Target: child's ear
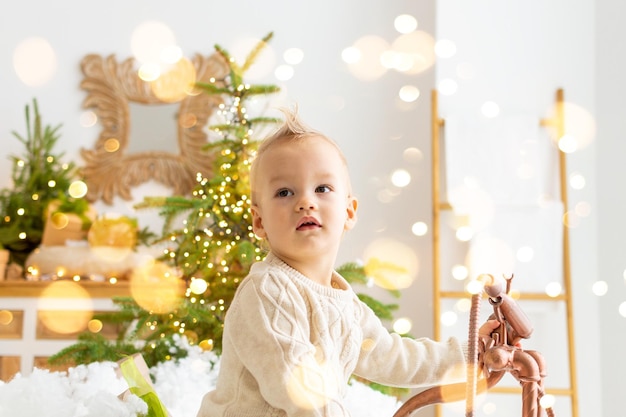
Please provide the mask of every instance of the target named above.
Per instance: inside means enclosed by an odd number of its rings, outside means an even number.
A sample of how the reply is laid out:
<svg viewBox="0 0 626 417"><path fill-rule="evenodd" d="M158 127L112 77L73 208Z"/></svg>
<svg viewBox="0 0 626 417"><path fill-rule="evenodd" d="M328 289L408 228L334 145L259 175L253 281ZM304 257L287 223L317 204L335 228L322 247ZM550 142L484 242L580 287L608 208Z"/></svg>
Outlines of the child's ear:
<svg viewBox="0 0 626 417"><path fill-rule="evenodd" d="M344 230L348 230L352 229L355 225L357 220L357 216L358 200L354 197L350 196L348 199L348 204L346 210L347 214L347 218L344 226Z"/></svg>
<svg viewBox="0 0 626 417"><path fill-rule="evenodd" d="M266 238L266 233L263 226L262 219L259 207L255 205L251 206L253 233L254 231L255 235L261 238Z"/></svg>

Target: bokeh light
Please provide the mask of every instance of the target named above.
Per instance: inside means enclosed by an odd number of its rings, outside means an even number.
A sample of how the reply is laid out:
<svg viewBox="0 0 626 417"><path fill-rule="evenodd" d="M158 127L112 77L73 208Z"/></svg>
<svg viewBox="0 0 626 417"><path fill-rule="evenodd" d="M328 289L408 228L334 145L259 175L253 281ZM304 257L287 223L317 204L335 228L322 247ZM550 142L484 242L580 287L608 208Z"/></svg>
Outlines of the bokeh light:
<svg viewBox="0 0 626 417"><path fill-rule="evenodd" d="M452 268L451 272L452 276L455 280L461 281L465 280L469 276L469 272L467 267L464 265L454 265Z"/></svg>
<svg viewBox="0 0 626 417"><path fill-rule="evenodd" d="M500 111L500 106L496 103L492 101L486 101L481 107L481 112L485 117L489 118L493 118L499 115Z"/></svg>
<svg viewBox="0 0 626 417"><path fill-rule="evenodd" d="M556 400L554 396L550 394L544 394L539 401L540 406L545 409L548 408L552 408L555 404Z"/></svg>
<svg viewBox="0 0 626 417"><path fill-rule="evenodd" d="M304 358L302 364L294 368L286 385L287 393L290 398L298 407L309 410L318 409L322 409L334 396L338 389L338 385L339 377L332 368L325 363L317 363L311 355Z"/></svg>
<svg viewBox="0 0 626 417"><path fill-rule="evenodd" d="M571 137L576 149L583 149L590 145L595 139L597 128L595 120L591 113L582 107L573 103L565 102L563 106L563 110L565 114L565 134Z"/></svg>
<svg viewBox="0 0 626 417"><path fill-rule="evenodd" d="M421 150L417 148L413 147L409 147L404 150L403 155L404 160L408 162L415 163L420 162L423 158L423 154Z"/></svg>
<svg viewBox="0 0 626 417"><path fill-rule="evenodd" d="M577 140L573 135L569 134L564 134L558 141L558 147L562 152L567 153L571 153L575 152L578 148L578 144Z"/></svg>
<svg viewBox="0 0 626 417"><path fill-rule="evenodd" d="M68 189L68 191L69 195L73 198L80 198L84 197L87 193L88 189L86 183L80 180L76 180L71 183Z"/></svg>
<svg viewBox="0 0 626 417"><path fill-rule="evenodd" d="M163 73L155 80L151 84L152 93L162 101L168 103L174 103L182 100L188 96L193 90L196 80L196 70L192 62L186 58L182 58L175 64L169 67L168 71Z"/></svg>
<svg viewBox="0 0 626 417"><path fill-rule="evenodd" d="M97 117L96 113L90 110L85 110L87 111L82 112L80 116L79 121L80 126L85 127L91 127L96 125L98 121L98 117Z"/></svg>
<svg viewBox="0 0 626 417"><path fill-rule="evenodd" d="M454 80L450 78L445 78L441 80L440 80L437 85L437 90L443 95L449 96L454 94L457 92L458 86L457 82Z"/></svg>
<svg viewBox="0 0 626 417"><path fill-rule="evenodd" d="M621 303L620 304L618 308L618 311L621 316L626 318L626 301L625 301Z"/></svg>
<svg viewBox="0 0 626 417"><path fill-rule="evenodd" d="M131 36L131 50L135 58L140 64L151 63L161 64L163 57L165 51L172 47L176 46L176 39L173 31L164 23L157 21L145 21L136 27Z"/></svg>
<svg viewBox="0 0 626 417"><path fill-rule="evenodd" d="M11 311L7 310L0 310L0 325L9 325L13 320L13 314Z"/></svg>
<svg viewBox="0 0 626 417"><path fill-rule="evenodd" d="M375 284L380 287L388 289L401 289L409 287L415 279L419 270L419 262L417 256L411 247L401 242L386 238L372 241L365 249L363 258L365 261L364 269L367 276L373 278Z"/></svg>
<svg viewBox="0 0 626 417"><path fill-rule="evenodd" d="M156 261L147 261L142 265L134 269L131 275L130 282L131 295L138 304L147 311L162 314L172 311L179 306L183 299L185 290L185 286L183 281L175 270L162 262Z"/></svg>
<svg viewBox="0 0 626 417"><path fill-rule="evenodd" d="M556 297L560 295L562 291L562 287L561 283L557 282L551 282L546 285L545 290L546 294L550 297Z"/></svg>
<svg viewBox="0 0 626 417"><path fill-rule="evenodd" d="M56 54L53 48L46 39L39 37L30 37L20 42L16 47L13 54L13 67L19 79L28 86L35 87L43 85L50 81L56 72L58 64Z"/></svg>
<svg viewBox="0 0 626 417"><path fill-rule="evenodd" d="M457 50L456 45L453 41L446 39L439 39L435 44L435 54L440 58L449 58L455 55Z"/></svg>
<svg viewBox="0 0 626 417"><path fill-rule="evenodd" d="M576 172L574 172L570 174L569 179L569 183L572 188L578 190L580 190L584 188L586 184L586 180L584 176L580 173Z"/></svg>
<svg viewBox="0 0 626 417"><path fill-rule="evenodd" d="M446 311L441 314L441 318L440 320L442 325L448 327L453 326L458 320L458 316L455 312L451 311Z"/></svg>
<svg viewBox="0 0 626 417"><path fill-rule="evenodd" d="M394 186L401 188L405 187L409 185L411 181L411 176L409 172L403 169L396 169L391 175L391 181Z"/></svg>
<svg viewBox="0 0 626 417"><path fill-rule="evenodd" d="M523 246L518 249L516 255L517 260L524 263L531 262L534 257L534 250L532 247L528 246Z"/></svg>
<svg viewBox="0 0 626 417"><path fill-rule="evenodd" d="M381 57L385 52L390 50L390 46L387 41L377 36L365 36L357 40L350 49L342 51L342 57L348 66L348 69L353 76L362 81L373 81L379 78L386 73L387 69L382 65Z"/></svg>
<svg viewBox="0 0 626 417"><path fill-rule="evenodd" d="M38 301L38 312L40 320L47 328L56 333L63 334L75 333L84 330L91 319L93 315L93 302L88 293L83 287L72 281L55 281L47 286L43 291Z"/></svg>
<svg viewBox="0 0 626 417"><path fill-rule="evenodd" d="M410 319L406 318L398 318L393 324L392 329L393 327L393 331L399 334L403 335L407 334L411 331L412 325L412 323Z"/></svg>
<svg viewBox="0 0 626 417"><path fill-rule="evenodd" d="M302 49L298 48L288 48L283 54L283 58L287 64L291 65L295 65L299 64L303 61L304 57L304 53Z"/></svg>
<svg viewBox="0 0 626 417"><path fill-rule="evenodd" d="M595 282L592 286L592 291L594 295L599 296L605 296L608 291L608 283L605 281L600 280Z"/></svg>
<svg viewBox="0 0 626 417"><path fill-rule="evenodd" d="M426 223L420 221L413 224L411 229L413 234L417 236L422 236L426 235L428 231L428 227Z"/></svg>
<svg viewBox="0 0 626 417"><path fill-rule="evenodd" d="M466 264L470 270L470 274L490 274L494 276L499 276L503 274L509 277L514 270L515 262L515 257L513 252L506 242L496 238L482 238L475 241L468 251Z"/></svg>
<svg viewBox="0 0 626 417"><path fill-rule="evenodd" d="M275 68L274 74L277 79L281 81L286 81L290 79L294 76L294 69L292 66L288 65L281 65Z"/></svg>
<svg viewBox="0 0 626 417"><path fill-rule="evenodd" d="M416 101L419 97L420 93L419 89L415 86L411 85L405 85L400 88L399 93L399 98L403 101L408 103Z"/></svg>
<svg viewBox="0 0 626 417"><path fill-rule="evenodd" d="M403 73L415 75L423 72L432 67L435 61L434 42L433 36L424 31L419 30L398 37L392 44L392 49L394 56L393 62L394 62L393 68Z"/></svg>
<svg viewBox="0 0 626 417"><path fill-rule="evenodd" d="M416 30L418 26L418 21L414 16L407 14L402 14L397 16L394 20L394 27L399 33L406 34L410 33Z"/></svg>
<svg viewBox="0 0 626 417"><path fill-rule="evenodd" d="M192 293L199 295L204 293L207 289L208 288L208 284L204 279L196 278L192 278L192 279L189 285L189 289L190 289Z"/></svg>

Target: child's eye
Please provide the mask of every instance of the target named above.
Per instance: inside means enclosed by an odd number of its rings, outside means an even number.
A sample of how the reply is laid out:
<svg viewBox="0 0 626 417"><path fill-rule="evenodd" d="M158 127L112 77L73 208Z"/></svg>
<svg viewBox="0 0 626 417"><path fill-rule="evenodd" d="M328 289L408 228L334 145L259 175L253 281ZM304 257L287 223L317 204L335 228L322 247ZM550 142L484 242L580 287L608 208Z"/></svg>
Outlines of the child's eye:
<svg viewBox="0 0 626 417"><path fill-rule="evenodd" d="M287 197L293 195L293 193L291 190L287 189L279 189L276 193L276 197Z"/></svg>
<svg viewBox="0 0 626 417"><path fill-rule="evenodd" d="M324 193L331 192L332 190L332 188L330 186L326 185L321 185L317 187L316 188L315 192L318 193Z"/></svg>

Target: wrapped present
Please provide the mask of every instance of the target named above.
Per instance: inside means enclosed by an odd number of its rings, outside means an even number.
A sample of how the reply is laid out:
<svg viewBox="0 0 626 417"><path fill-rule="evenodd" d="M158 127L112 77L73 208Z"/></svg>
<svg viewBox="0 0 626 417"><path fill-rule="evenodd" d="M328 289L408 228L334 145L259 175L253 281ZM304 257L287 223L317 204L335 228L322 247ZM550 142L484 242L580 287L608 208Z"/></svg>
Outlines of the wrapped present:
<svg viewBox="0 0 626 417"><path fill-rule="evenodd" d="M126 381L129 387L129 390L121 394L121 398L129 392L141 398L148 405L148 416L153 417L170 417L169 413L159 398L150 379L149 370L143 357L139 354L135 354L119 361L119 372Z"/></svg>
<svg viewBox="0 0 626 417"><path fill-rule="evenodd" d="M5 273L8 265L10 252L8 250L4 249L0 249L0 281L5 279Z"/></svg>
<svg viewBox="0 0 626 417"><path fill-rule="evenodd" d="M48 206L46 212L46 220L42 237L41 245L48 246L64 246L68 240L86 240L89 227L96 217L95 209L91 205L68 207L60 201L53 201Z"/></svg>

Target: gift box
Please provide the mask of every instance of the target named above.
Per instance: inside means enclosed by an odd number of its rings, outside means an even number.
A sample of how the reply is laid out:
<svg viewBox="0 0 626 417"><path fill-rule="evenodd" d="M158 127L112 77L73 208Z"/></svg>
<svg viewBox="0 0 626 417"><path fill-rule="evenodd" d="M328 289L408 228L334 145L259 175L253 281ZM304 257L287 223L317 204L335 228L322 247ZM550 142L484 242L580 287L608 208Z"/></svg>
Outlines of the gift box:
<svg viewBox="0 0 626 417"><path fill-rule="evenodd" d="M1 281L5 279L5 273L8 265L10 252L8 250L4 249L0 249L0 281Z"/></svg>
<svg viewBox="0 0 626 417"><path fill-rule="evenodd" d="M96 217L95 209L90 205L85 213L81 215L69 212L64 212L59 210L60 202L54 201L49 204L46 213L46 220L42 237L41 245L48 246L64 246L68 240L86 240L89 227L91 223Z"/></svg>

